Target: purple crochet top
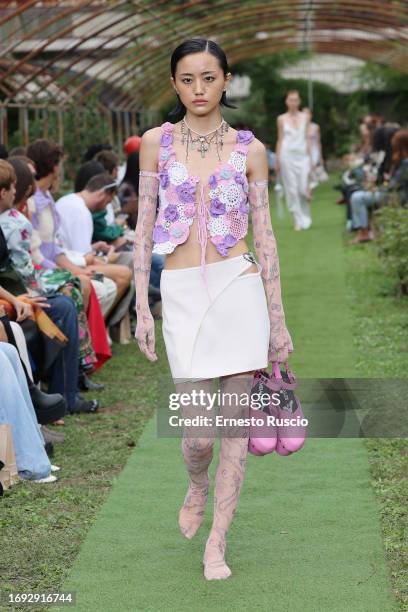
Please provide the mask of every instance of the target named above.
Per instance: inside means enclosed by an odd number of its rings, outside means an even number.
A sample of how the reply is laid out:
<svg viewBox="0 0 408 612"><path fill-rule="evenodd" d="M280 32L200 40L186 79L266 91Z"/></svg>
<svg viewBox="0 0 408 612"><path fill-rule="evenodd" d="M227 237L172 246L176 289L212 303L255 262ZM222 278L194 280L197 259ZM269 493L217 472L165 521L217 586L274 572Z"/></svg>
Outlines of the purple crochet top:
<svg viewBox="0 0 408 612"><path fill-rule="evenodd" d="M171 253L177 246L187 240L195 215L198 219L198 238L201 248L201 270L205 274L205 255L208 236L220 254L226 258L229 249L235 245L238 240L246 236L248 228L248 181L246 175L246 158L249 144L254 138L252 131L238 130L234 149L225 164L219 165L209 177L209 207L206 203L203 183L198 176L189 176L187 168L177 160L173 142L174 123L166 122L161 125L162 132L158 163L159 191L159 210L153 232L153 253Z"/></svg>

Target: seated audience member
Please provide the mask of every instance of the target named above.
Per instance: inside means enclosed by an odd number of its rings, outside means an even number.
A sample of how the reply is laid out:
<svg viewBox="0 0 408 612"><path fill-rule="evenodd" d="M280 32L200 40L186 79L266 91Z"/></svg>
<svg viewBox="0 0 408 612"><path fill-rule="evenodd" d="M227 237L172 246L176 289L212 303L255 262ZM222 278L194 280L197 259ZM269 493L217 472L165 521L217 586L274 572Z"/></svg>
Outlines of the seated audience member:
<svg viewBox="0 0 408 612"><path fill-rule="evenodd" d="M58 218L55 211L55 203L50 191L53 184L58 178L60 171L60 163L63 156L63 152L59 145L41 138L28 146L27 155L34 163L36 172L36 189L29 201L29 207L33 229L33 236L36 240L33 246L33 257L36 264L48 269L63 268L70 271L77 276L90 276L90 274L85 274L83 270L71 262L66 256L63 249L57 242Z"/></svg>
<svg viewBox="0 0 408 612"><path fill-rule="evenodd" d="M33 298L31 304L18 299L0 286L0 342L7 342L15 346L18 351L26 378L27 384L39 423L44 425L61 419L66 413L67 405L63 394L58 391L45 393L35 386L28 348L23 329L25 323L31 315L33 307L49 309L49 305L40 298ZM56 359L63 345L54 344L52 359ZM16 314L16 321L10 321L7 315L12 308ZM34 334L34 342L41 344L41 334ZM50 327L54 326L50 321ZM54 331L60 331L56 327Z"/></svg>
<svg viewBox="0 0 408 612"><path fill-rule="evenodd" d="M27 148L27 155L34 163L36 171L36 189L34 195L28 199L28 211L32 222L31 248L31 254L34 264L46 269L42 272L41 280L46 282L48 291L69 291L76 304L81 327L80 331L81 345L85 353L82 357L81 364L82 368L92 369L97 360L90 337L86 314L88 310L88 302L91 290L91 278L94 272L71 261L67 256L58 239L59 217L55 208L55 203L50 191L54 184L58 181L62 151L60 147L53 142L42 139L36 141ZM94 304L91 308L97 308L99 304ZM84 294L87 298L84 304Z"/></svg>
<svg viewBox="0 0 408 612"><path fill-rule="evenodd" d="M25 376L17 350L13 345L0 342L0 370L2 374L0 401L0 424L10 424L11 429L18 473L22 479L40 483L45 482L53 482L58 479L51 473L53 469L45 449L45 441L40 427L38 423L27 385ZM55 465L56 470L60 469Z"/></svg>
<svg viewBox="0 0 408 612"><path fill-rule="evenodd" d="M121 227L125 221L125 218L116 218L121 212L121 203L116 193L114 193L111 202L106 205L106 216L104 217L108 226L112 226L117 234L115 238L117 238L123 235L123 228ZM95 160L103 166L105 172L109 174L114 182L117 182L118 178L119 164L119 158L114 151L108 150L102 150L95 156ZM95 238L95 240L104 240L104 238ZM121 228L122 233L118 233Z"/></svg>
<svg viewBox="0 0 408 612"><path fill-rule="evenodd" d="M115 247L115 251L120 253L117 263L128 266L132 271L133 267L132 257L128 255L122 255L122 251L133 251L133 241L128 241L124 235L124 228L117 224L113 215L113 221L114 225L109 225L107 218L109 206L116 202L120 210L120 203L115 192L112 187L111 202L101 209L91 211L93 222L93 230L92 243L112 245ZM97 174L107 173L111 177L111 182L112 186L116 187L115 175L117 174L117 168L115 165L117 157L112 151L101 151L96 157L102 160L106 166L112 173L105 169L104 165L95 159L86 163L79 168L75 181L75 193L80 193L84 191L90 179ZM111 157L111 154L114 158L113 163L109 163L105 156Z"/></svg>
<svg viewBox="0 0 408 612"><path fill-rule="evenodd" d="M88 182L92 177L96 175L105 173L105 169L100 163L95 160L90 160L81 165L77 171L74 183L74 192L77 193L82 191L85 187Z"/></svg>
<svg viewBox="0 0 408 612"><path fill-rule="evenodd" d="M119 186L118 193L118 197L121 204L122 212L129 215L127 222L131 229L135 229L137 221L138 201L139 177L139 151L133 151L127 156L126 169L123 179Z"/></svg>
<svg viewBox="0 0 408 612"><path fill-rule="evenodd" d="M87 270L100 272L115 281L118 291L117 302L128 289L132 280L132 273L129 267L115 263L124 256L132 254L116 253L113 246L109 246L102 242L92 243L93 228L92 211L104 209L114 190L111 177L105 173L93 176L88 182L84 190L78 193L73 193L65 195L56 202L56 208L60 221L60 235L62 242L67 249L77 252L84 256L87 263ZM107 252L104 256L96 256L98 250Z"/></svg>
<svg viewBox="0 0 408 612"><path fill-rule="evenodd" d="M20 146L16 146L18 147L14 147L9 153L9 158L19 156L26 156L26 147Z"/></svg>
<svg viewBox="0 0 408 612"><path fill-rule="evenodd" d="M11 291L26 293L33 284L37 285L41 284L42 272L34 268L30 254L31 224L25 216L13 208L9 208L14 192L17 205L25 194L29 195L34 186L32 176L25 161L11 158L9 163L4 161L0 167L0 282L5 282ZM55 293L46 297L31 297L31 305L36 306L44 302L49 317L57 326L68 340L67 344L57 356L49 372L49 393L62 393L67 403L69 412L93 412L97 407L97 401L86 402L78 394L78 390L80 347L77 310L74 302L69 295ZM17 306L29 310L29 306L19 301L12 295L9 301L14 308ZM10 189L7 189L9 183L15 176L16 182L10 184ZM2 167L7 163L9 167ZM14 277L15 281L10 284Z"/></svg>
<svg viewBox="0 0 408 612"><path fill-rule="evenodd" d="M379 127L374 131L373 138L373 149L374 153L383 153L383 158L378 169L377 184L380 185L389 178L392 161L392 138L399 128L394 125L384 125Z"/></svg>
<svg viewBox="0 0 408 612"><path fill-rule="evenodd" d="M117 297L117 288L115 282L106 276L98 280L93 276L91 280L92 285L95 290L103 315L106 318L113 306ZM104 172L103 166L95 161L89 161L84 164L77 173L76 182L81 184L96 174ZM76 253L73 251L66 251L67 258L75 265L83 269L87 267L87 262L80 253ZM82 278L82 282L85 300L85 309L87 310L87 284L90 282ZM108 250L108 245L104 243L103 244Z"/></svg>
<svg viewBox="0 0 408 612"><path fill-rule="evenodd" d="M384 187L376 188L368 186L372 188L363 189L356 191L351 195L351 205L354 227L358 229L358 233L356 238L349 243L354 244L373 240L369 233L369 227L368 210L375 206L386 202L391 192L396 192L401 206L408 206L408 130L400 130L394 133L391 141L392 149L392 158L389 181Z"/></svg>
<svg viewBox="0 0 408 612"><path fill-rule="evenodd" d="M56 242L54 224L55 213L53 199L48 190L45 194L36 184L33 200L30 198L32 209L32 223L23 215L13 208L14 194L10 199L10 193L1 206L3 230L9 243L7 233L17 229L20 233L21 246L26 253L25 259L28 267L26 271L21 269L19 265L15 266L23 276L28 287L40 285L45 292L60 292L73 298L77 309L81 333L81 358L84 364L89 365L95 362L96 358L90 339L86 315L87 305L84 299L84 292L89 300L90 286L90 278L81 271L81 277L74 276L75 266L70 266L70 271L58 269L57 264L63 266L68 260L60 247ZM2 169L8 186L16 182L16 174L13 166L7 162L2 162ZM52 145L45 145L40 141L40 150L44 149L49 152L48 165L54 168L53 175L55 170L55 156L59 155L58 150L54 150ZM34 268L33 263L41 268L38 274L33 273ZM43 159L42 172L47 163L47 159ZM41 237L49 239L42 240Z"/></svg>
<svg viewBox="0 0 408 612"><path fill-rule="evenodd" d="M398 197L399 202L401 206L406 207L408 206L408 129L400 129L392 136L392 159L389 182L387 187L389 192L395 191Z"/></svg>
<svg viewBox="0 0 408 612"><path fill-rule="evenodd" d="M91 145L90 145L85 153L83 157L83 162L88 162L94 159L97 154L98 153L103 150L112 150L113 148L111 144L107 143L95 143Z"/></svg>

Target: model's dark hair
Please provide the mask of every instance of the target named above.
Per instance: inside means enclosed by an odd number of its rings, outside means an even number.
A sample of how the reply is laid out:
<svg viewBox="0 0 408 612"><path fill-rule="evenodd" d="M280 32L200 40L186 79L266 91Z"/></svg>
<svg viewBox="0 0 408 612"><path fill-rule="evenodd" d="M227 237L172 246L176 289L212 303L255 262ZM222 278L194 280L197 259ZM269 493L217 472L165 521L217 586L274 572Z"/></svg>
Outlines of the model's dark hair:
<svg viewBox="0 0 408 612"><path fill-rule="evenodd" d="M176 69L178 62L187 55L194 53L205 52L209 52L217 59L225 77L229 71L226 55L219 45L213 41L202 38L194 38L185 41L178 45L172 54L170 64L172 77L175 79ZM181 101L180 97L177 93L177 104L169 113L169 115L177 115L183 117L186 112L186 108ZM226 92L223 92L220 100L220 104L229 108L237 109L238 107L227 101Z"/></svg>

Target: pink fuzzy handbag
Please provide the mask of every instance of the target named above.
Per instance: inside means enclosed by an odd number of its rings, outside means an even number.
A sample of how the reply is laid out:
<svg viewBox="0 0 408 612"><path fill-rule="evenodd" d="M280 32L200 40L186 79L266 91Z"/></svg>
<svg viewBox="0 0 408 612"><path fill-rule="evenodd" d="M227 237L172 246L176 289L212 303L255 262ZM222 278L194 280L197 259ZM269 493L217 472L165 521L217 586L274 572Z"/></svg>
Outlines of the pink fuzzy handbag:
<svg viewBox="0 0 408 612"><path fill-rule="evenodd" d="M279 366L279 362L273 362L271 375L265 370L259 370L255 372L251 395L252 399L259 398L261 394L270 394L270 401L259 410L250 407L250 417L257 418L257 424L250 426L248 445L248 451L255 455L262 456L275 451L280 455L285 456L297 451L304 445L306 434L306 426L299 423L304 417L299 400L294 393L297 383L293 373L290 369L286 360L283 376ZM278 419L277 424L268 423L268 415L273 416ZM296 424L284 423L285 419L296 420Z"/></svg>

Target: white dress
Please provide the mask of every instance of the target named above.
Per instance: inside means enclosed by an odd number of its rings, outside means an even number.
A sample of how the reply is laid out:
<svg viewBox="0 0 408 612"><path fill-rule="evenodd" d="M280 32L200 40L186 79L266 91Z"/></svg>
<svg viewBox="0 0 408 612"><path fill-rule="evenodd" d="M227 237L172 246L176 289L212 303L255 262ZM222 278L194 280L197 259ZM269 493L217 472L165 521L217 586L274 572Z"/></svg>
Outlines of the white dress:
<svg viewBox="0 0 408 612"><path fill-rule="evenodd" d="M285 194L285 197L288 209L293 216L295 223L304 229L310 228L311 222L310 202L307 200L308 184L308 180L310 169L310 158L307 151L307 136L306 132L307 118L305 114L300 113L299 127L295 128L283 118L283 138L280 153L280 172Z"/></svg>

